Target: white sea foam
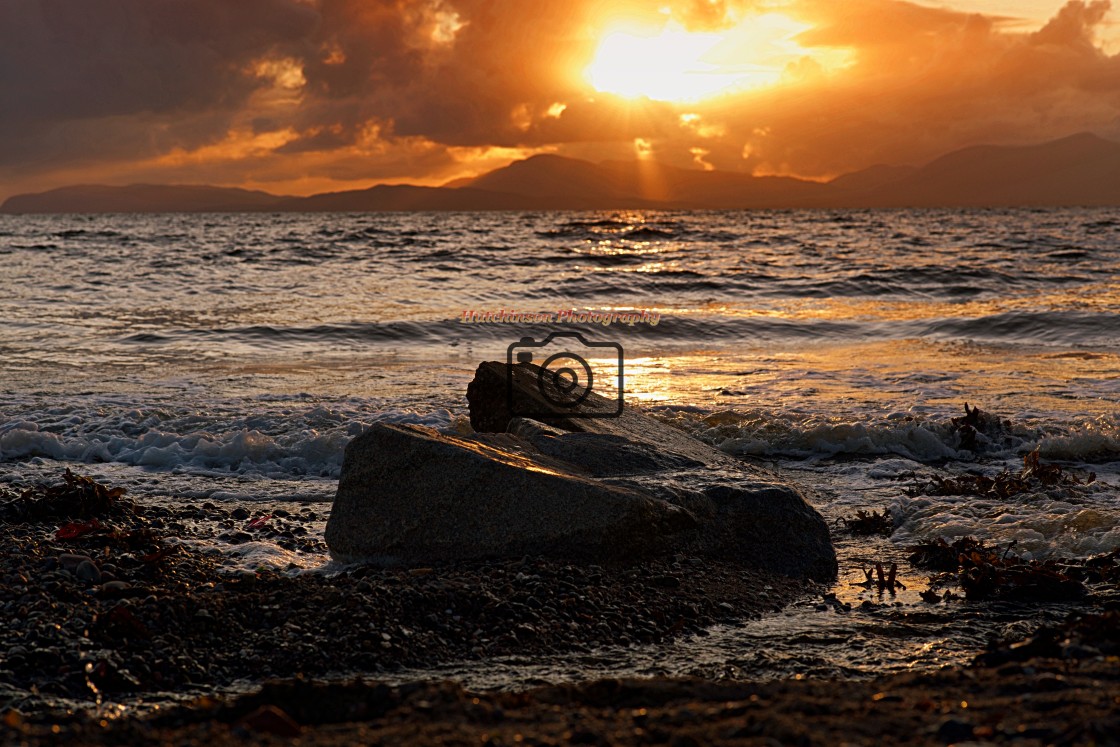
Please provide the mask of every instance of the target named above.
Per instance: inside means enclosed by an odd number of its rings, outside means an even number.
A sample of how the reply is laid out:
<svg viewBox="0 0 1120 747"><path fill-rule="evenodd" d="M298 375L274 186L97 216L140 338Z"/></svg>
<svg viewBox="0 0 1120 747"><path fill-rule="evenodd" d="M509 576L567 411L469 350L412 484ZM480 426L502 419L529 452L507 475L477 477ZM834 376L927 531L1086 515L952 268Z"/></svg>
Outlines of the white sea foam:
<svg viewBox="0 0 1120 747"><path fill-rule="evenodd" d="M963 443L961 434L949 418L935 419L919 410L863 420L837 418L818 413L790 413L761 410L725 410L705 414L690 408L662 408L657 415L730 454L740 456L809 458L840 456L897 456L922 462L953 460L972 461L978 456L1012 458L1037 448L1044 459L1078 462L1110 461L1120 459L1120 428L1113 419L1098 419L1060 427L1002 422L992 428L992 432L976 434L975 445Z"/></svg>
<svg viewBox="0 0 1120 747"><path fill-rule="evenodd" d="M180 411L164 406L122 407L100 402L85 406L42 410L33 421L25 416L0 424L0 461L41 457L76 463L120 463L159 470L216 477L234 474L276 479L298 476L338 478L346 444L374 421L418 423L444 429L454 422L452 414L445 409L422 413L408 409L363 407L341 410L321 405L288 403L280 410L273 404L225 402L208 411Z"/></svg>
<svg viewBox="0 0 1120 747"><path fill-rule="evenodd" d="M329 571L330 557L327 553L318 554L298 553L287 550L272 542L266 541L251 541L235 545L216 540L198 539L179 539L175 542L211 555L220 556L222 571L229 573L253 573L264 570L291 575Z"/></svg>
<svg viewBox="0 0 1120 747"><path fill-rule="evenodd" d="M1006 546L1015 541L1015 551L1032 558L1047 555L1082 556L1111 551L1120 547L1120 461L1117 457L1117 428L1113 419L1097 419L1065 426L1001 423L980 443L981 455L962 447L960 436L950 419L937 420L923 414L899 413L868 422L837 422L818 415L737 410L703 413L662 410L660 415L731 454L768 457L797 472L794 480L816 490L818 507L832 522L859 509L888 508L897 526L891 541L903 545L938 537L974 536ZM905 496L906 490L937 475L979 469L991 473L1021 470L1023 455L1038 447L1044 461L1062 460L1083 480L1091 470L1102 477L1091 484L1051 487L1005 500L978 496ZM855 457L855 461L820 461L837 456Z"/></svg>
<svg viewBox="0 0 1120 747"><path fill-rule="evenodd" d="M1103 461L1120 460L1120 419L1105 420L1103 418L1079 425L1066 433L1043 438L1039 446L1040 454L1043 458L1057 460L1084 461Z"/></svg>
<svg viewBox="0 0 1120 747"><path fill-rule="evenodd" d="M702 417L690 412L677 413L670 420L729 454L742 456L823 457L842 455L886 456L895 455L920 461L932 461L959 458L969 453L962 447L960 437L948 423L931 422L918 415L893 415L878 421L861 422L831 419L819 414L800 415L753 410L749 411L720 411Z"/></svg>
<svg viewBox="0 0 1120 747"><path fill-rule="evenodd" d="M892 539L903 544L942 537L949 541L966 536L972 536L1005 546L1015 543L1014 552L1028 558L1040 557L1052 554L1077 557L1112 551L1120 547L1120 495L1115 487L1101 484L1073 488L1049 488L1044 491L999 499L970 496L907 497L898 500L891 508L900 524Z"/></svg>

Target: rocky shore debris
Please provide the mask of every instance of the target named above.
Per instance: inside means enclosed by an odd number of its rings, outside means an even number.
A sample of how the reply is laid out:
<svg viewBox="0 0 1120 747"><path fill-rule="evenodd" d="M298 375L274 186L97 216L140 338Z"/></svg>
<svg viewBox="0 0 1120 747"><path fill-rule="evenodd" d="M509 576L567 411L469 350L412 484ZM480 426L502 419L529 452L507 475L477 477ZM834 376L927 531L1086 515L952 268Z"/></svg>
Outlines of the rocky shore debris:
<svg viewBox="0 0 1120 747"><path fill-rule="evenodd" d="M1120 664L1120 609L1085 614L1071 613L1064 622L1041 626L1025 639L996 641L989 645L989 650L977 656L974 663L981 666L999 666L1011 662L1022 662L1038 657L1057 659L1090 659L1105 660L1115 665ZM1120 667L1117 667L1116 675L1120 676Z"/></svg>
<svg viewBox="0 0 1120 747"><path fill-rule="evenodd" d="M123 498L126 491L122 487L110 488L97 482L93 478L75 474L68 468L64 472L62 482L49 486L29 487L0 501L0 518L9 521L32 521L71 520L67 525L75 535L98 526L98 519L136 514L136 504Z"/></svg>
<svg viewBox="0 0 1120 747"><path fill-rule="evenodd" d="M278 507L266 513L204 505L104 507L99 529L64 540L56 536L63 519L0 521L0 661L0 714L13 707L26 718L62 701L73 707L141 700L200 688L221 689L245 678L347 676L513 655L536 656L665 642L681 635L704 635L710 625L777 610L808 592L812 585L761 571L745 571L741 565L681 553L625 565L574 563L533 556L387 568L357 565L338 572L289 576L267 570L229 572L220 558L182 540L186 522L201 513L220 526L241 526L267 516L252 532L292 525L295 517ZM0 507L20 499L38 503L59 492L47 484L13 492L0 486ZM263 733L265 719L254 719L242 725L253 734Z"/></svg>
<svg viewBox="0 0 1120 747"><path fill-rule="evenodd" d="M869 589L873 588L877 589L879 593L888 592L893 595L897 589L906 589L906 585L897 580L898 564L892 562L886 572L881 562L876 562L872 568L865 568L861 569L865 576L865 581L851 583L852 586L857 586Z"/></svg>
<svg viewBox="0 0 1120 747"><path fill-rule="evenodd" d="M838 566L825 521L795 488L631 407L614 418L555 417L542 422L513 417L508 409L507 371L511 371L514 396L539 397L540 368L529 364L481 363L468 389L473 435L447 434L419 426L375 424L347 446L334 507L325 532L332 556L345 561L368 560L418 562L541 554L557 558L608 562L683 552L736 562L790 576L826 580L835 578ZM603 397L591 392L580 406L599 412L610 409Z"/></svg>
<svg viewBox="0 0 1120 747"><path fill-rule="evenodd" d="M1024 602L1078 601L1091 593L1115 593L1120 583L1120 550L1080 559L1053 557L1026 559L1013 554L1015 542L1004 548L988 546L973 537L964 537L949 543L942 538L921 543L911 548L910 562L917 567L937 571L930 581L930 590L951 585L958 585L970 601L996 599Z"/></svg>
<svg viewBox="0 0 1120 747"><path fill-rule="evenodd" d="M102 720L102 716L71 716L58 723L27 719L10 709L0 721L0 738L23 744L193 744L222 745L275 744L298 736L301 744L327 745L372 744L606 745L813 744L885 745L1006 744L1111 745L1120 731L1120 677L1114 660L1119 619L1093 615L1039 632L1025 641L999 644L970 666L843 681L815 678L768 681L716 681L680 678L609 679L543 686L524 691L472 692L450 681L393 685L361 679L323 682L305 678L266 682L256 691L226 698L204 696L189 704L163 709L145 718Z"/></svg>
<svg viewBox="0 0 1120 747"><path fill-rule="evenodd" d="M969 404L964 402L965 416L951 418L952 431L956 434L959 440L958 447L973 452L980 452L994 448L1007 447L1011 445L1009 434L1013 428L1010 420L1001 420L996 416L983 411L978 407L969 408Z"/></svg>
<svg viewBox="0 0 1120 747"><path fill-rule="evenodd" d="M860 508L854 516L846 517L841 517L838 521L844 524L845 528L854 536L882 536L887 537L891 535L895 529L894 520L885 508L880 512L873 511L869 512Z"/></svg>
<svg viewBox="0 0 1120 747"><path fill-rule="evenodd" d="M971 495L1004 499L1025 493L1036 492L1043 488L1058 486L1082 486L1092 484L1096 479L1096 474L1091 472L1083 478L1063 469L1060 465L1042 463L1037 448L1024 455L1022 469L1016 472L1004 470L992 477L986 475L968 474L949 477L934 476L926 483L908 488L907 493L912 496L952 496Z"/></svg>

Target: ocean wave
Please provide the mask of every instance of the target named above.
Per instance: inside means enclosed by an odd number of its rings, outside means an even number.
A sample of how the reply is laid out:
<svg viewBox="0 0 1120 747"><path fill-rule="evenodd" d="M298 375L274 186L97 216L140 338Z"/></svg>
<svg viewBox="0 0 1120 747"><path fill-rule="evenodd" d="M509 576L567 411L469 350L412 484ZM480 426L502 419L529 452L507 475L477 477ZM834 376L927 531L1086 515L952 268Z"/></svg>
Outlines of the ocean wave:
<svg viewBox="0 0 1120 747"><path fill-rule="evenodd" d="M165 330L159 333L151 332L131 333L118 338L119 342L149 345L159 345L188 340L273 345L283 345L287 343L360 343L399 342L428 343L441 342L446 339L440 332L458 322L443 320L434 322L418 322L402 321L387 323L352 323L291 326L257 325L222 328L185 328Z"/></svg>
<svg viewBox="0 0 1120 747"><path fill-rule="evenodd" d="M1040 456L1046 459L1090 463L1120 461L1120 424L1104 422L1094 422L1071 429L1065 433L1045 437L1040 440L1039 447Z"/></svg>
<svg viewBox="0 0 1120 747"><path fill-rule="evenodd" d="M677 238L678 234L672 231L646 226L642 226L622 233L621 238L633 241L641 241L667 239Z"/></svg>
<svg viewBox="0 0 1120 747"><path fill-rule="evenodd" d="M446 428L455 421L446 409L426 413L396 408L344 411L316 405L297 412L267 408L260 414L243 415L254 410L251 403L228 405L229 412L208 414L162 408L109 408L105 406L39 412L34 420L25 417L0 424L0 461L24 460L36 457L90 464L111 462L167 471L175 470L215 477L235 475L277 479L301 477L338 479L346 444L374 421L414 423Z"/></svg>
<svg viewBox="0 0 1120 747"><path fill-rule="evenodd" d="M1009 312L972 318L941 319L932 322L909 325L919 333L914 336L938 339L965 339L985 341L1012 342L1047 345L1086 345L1105 348L1120 348L1120 336L1115 331L1120 328L1120 314L1071 311Z"/></svg>
<svg viewBox="0 0 1120 747"><path fill-rule="evenodd" d="M536 230L536 236L548 239L569 239L573 238L598 239L609 237L634 241L644 241L677 238L684 232L684 226L680 221L666 220L650 222L637 222L610 218L587 220L567 220L554 227Z"/></svg>
<svg viewBox="0 0 1120 747"><path fill-rule="evenodd" d="M817 341L858 343L870 340L927 339L937 341L970 341L1068 347L1091 346L1097 349L1120 348L1120 338L1112 331L1120 325L1120 315L1084 312L1010 312L980 317L897 321L818 318L790 318L766 315L736 317L696 314L678 315L662 309L659 324L617 325L554 323L463 323L462 311L556 314L572 308L571 299L601 297L604 282L584 275L562 284L548 284L525 290L515 299L458 311L451 319L282 326L275 325L181 328L126 333L115 340L127 346L177 346L200 347L227 343L276 348L313 346L350 349L368 345L456 345L466 341L516 340L523 336L542 337L552 332L580 332L589 337L610 337L625 345L628 340L674 345L800 343ZM687 270L665 272L651 283L651 288L668 293L686 288L693 290L717 290L722 281L696 278ZM579 310L595 310L595 304L585 304Z"/></svg>
<svg viewBox="0 0 1120 747"><path fill-rule="evenodd" d="M1037 448L1044 459L1088 464L1120 460L1120 423L1103 419L1060 426L1022 424L987 416L982 427L966 436L953 418L932 418L920 413L899 412L862 420L835 418L822 413L794 414L755 409L706 411L702 409L666 407L654 413L731 455L776 458L878 457L895 455L918 462L932 463L956 460L971 462L980 457L1016 459Z"/></svg>

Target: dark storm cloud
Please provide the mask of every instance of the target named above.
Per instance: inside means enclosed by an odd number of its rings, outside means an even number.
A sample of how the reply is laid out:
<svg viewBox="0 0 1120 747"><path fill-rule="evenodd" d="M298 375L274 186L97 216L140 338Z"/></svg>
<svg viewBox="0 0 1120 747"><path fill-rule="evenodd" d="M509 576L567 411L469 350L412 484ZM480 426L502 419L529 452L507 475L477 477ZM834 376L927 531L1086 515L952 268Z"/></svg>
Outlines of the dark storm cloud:
<svg viewBox="0 0 1120 747"><path fill-rule="evenodd" d="M290 0L0 0L0 146L0 167L19 161L38 163L101 155L118 157L157 152L170 139L187 146L202 142L224 131L233 112L261 82L245 73L245 67L263 54L306 39L318 23L318 15L306 5Z"/></svg>
<svg viewBox="0 0 1120 747"><path fill-rule="evenodd" d="M0 96L11 105L6 115L31 119L56 117L77 118L192 109L233 102L244 96L250 84L239 69L262 52L306 36L314 27L317 17L309 8L291 0L67 0L0 0L0 68L7 72L0 80Z"/></svg>
<svg viewBox="0 0 1120 747"><path fill-rule="evenodd" d="M586 54L589 42L575 35L585 21L587 4L553 0L521 1L460 0L454 3L372 2L362 0L324 0L320 7L322 19L317 36L324 52L304 66L310 96L304 115L307 125L333 122L348 131L370 119L394 122L392 132L399 137L422 136L450 145L515 145L526 138L516 126L510 113L519 105L545 107L579 90L580 80L571 74L580 54Z"/></svg>

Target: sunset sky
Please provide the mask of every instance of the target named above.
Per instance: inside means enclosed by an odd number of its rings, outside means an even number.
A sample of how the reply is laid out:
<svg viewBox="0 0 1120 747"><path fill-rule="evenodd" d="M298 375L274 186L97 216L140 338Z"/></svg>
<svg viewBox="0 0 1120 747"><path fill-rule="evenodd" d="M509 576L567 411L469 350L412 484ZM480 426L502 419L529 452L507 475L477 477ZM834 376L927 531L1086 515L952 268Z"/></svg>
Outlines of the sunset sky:
<svg viewBox="0 0 1120 747"><path fill-rule="evenodd" d="M550 152L593 160L647 158L680 166L823 178L878 163L917 164L960 146L982 143L1031 143L1087 130L1120 141L1120 17L1106 0L1082 2L948 0L944 3L885 0L659 0L416 0L0 0L0 197L76 183L210 183L294 194L365 187L378 182L436 184L479 173L533 153Z"/></svg>

